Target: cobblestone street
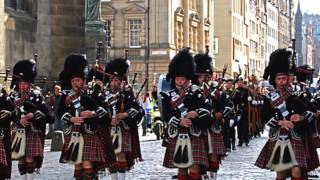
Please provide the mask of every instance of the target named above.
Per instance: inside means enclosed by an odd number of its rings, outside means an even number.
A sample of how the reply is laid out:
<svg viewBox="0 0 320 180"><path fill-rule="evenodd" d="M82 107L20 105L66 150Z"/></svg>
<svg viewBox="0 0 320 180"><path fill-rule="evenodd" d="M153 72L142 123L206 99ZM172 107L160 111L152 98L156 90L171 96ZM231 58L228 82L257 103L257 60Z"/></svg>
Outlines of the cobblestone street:
<svg viewBox="0 0 320 180"><path fill-rule="evenodd" d="M218 173L218 180L266 180L275 179L275 174L268 171L260 169L254 166L254 163L260 151L267 139L267 135L265 133L261 138L252 140L249 147L238 147L237 150L231 153L223 160L221 169ZM163 179L171 179L171 176L176 174L176 169L167 169L162 166L162 162L165 150L161 145L161 141L153 141L154 137L152 136L142 138L142 150L144 161L137 164L134 169L127 174L127 178L132 180L135 179L152 179L156 180ZM45 160L43 167L39 175L36 176L36 179L47 180L64 180L72 179L73 171L73 167L69 165L57 163L60 156L60 152L49 152L49 145L46 147ZM17 169L17 162L14 162L13 169L13 179L20 179ZM100 179L110 180L109 175Z"/></svg>

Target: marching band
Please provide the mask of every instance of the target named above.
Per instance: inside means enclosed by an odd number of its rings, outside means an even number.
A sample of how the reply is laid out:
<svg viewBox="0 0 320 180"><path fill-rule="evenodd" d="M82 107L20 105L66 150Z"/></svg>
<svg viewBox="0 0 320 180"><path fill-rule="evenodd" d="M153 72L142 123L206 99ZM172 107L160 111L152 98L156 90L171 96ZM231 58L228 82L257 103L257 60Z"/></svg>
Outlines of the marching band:
<svg viewBox="0 0 320 180"><path fill-rule="evenodd" d="M271 54L269 63L261 81L254 75L244 76L241 71L233 79L224 77L227 70L225 65L221 78L213 78L214 70L209 52L193 55L188 47L179 51L170 62L166 78L170 85L170 91L152 92L152 96L160 99L164 128L163 144L165 151L163 167L177 169L177 175L173 177L182 180L216 179L223 160L228 154L236 150L236 138L239 146L250 146L250 140L260 136L266 128L269 132L269 137L254 164L260 168L276 171L276 180L283 180L289 177L293 180L307 179L319 165L317 150L320 146L319 124L320 108L320 92L318 87L311 91L314 70L307 65L296 67L294 63L295 54L294 49L278 49ZM37 61L33 59L20 60L13 67L11 86L7 85L9 72L7 71L4 83L0 85L0 179L11 179L12 161L18 160L18 168L22 178L27 180L34 179L34 174L40 172L44 158L44 146L47 124L52 124L56 118L62 126L64 142L59 162L74 166L74 178L78 180L96 180L107 170L112 180L125 180L127 172L131 170L136 162L143 161L138 130L138 124L144 116L145 112L139 100L141 90L134 92L134 79L131 85L127 77L130 64L126 57L113 59L103 67L98 52L96 64L89 70L87 61L84 55L72 53L66 58L63 69L59 75L59 79L62 92L61 97L55 103L54 119L39 88L34 84L37 73Z"/></svg>

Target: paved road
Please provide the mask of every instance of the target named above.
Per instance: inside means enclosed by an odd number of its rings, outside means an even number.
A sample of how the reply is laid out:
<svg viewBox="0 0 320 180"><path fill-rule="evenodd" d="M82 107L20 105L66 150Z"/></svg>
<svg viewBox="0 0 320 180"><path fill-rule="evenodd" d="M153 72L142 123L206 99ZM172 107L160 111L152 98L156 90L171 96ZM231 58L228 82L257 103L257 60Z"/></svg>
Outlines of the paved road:
<svg viewBox="0 0 320 180"><path fill-rule="evenodd" d="M261 138L252 140L249 147L240 147L235 151L231 153L226 157L218 174L218 180L266 180L275 179L275 174L258 168L253 165L262 147L267 140L266 133ZM152 179L156 180L165 179L170 179L170 177L176 173L176 169L167 169L162 166L162 162L165 150L161 145L161 141L151 141L156 137L152 136L142 137L142 151L145 161L137 164L134 169L127 174L128 179L132 180L137 179ZM50 141L47 143L45 150L46 150L44 164L39 175L36 176L36 179L47 180L67 180L72 179L73 171L73 167L69 165L57 163L61 152L49 152ZM13 179L21 179L17 170L17 162L14 162L13 167ZM107 176L100 179L111 179Z"/></svg>

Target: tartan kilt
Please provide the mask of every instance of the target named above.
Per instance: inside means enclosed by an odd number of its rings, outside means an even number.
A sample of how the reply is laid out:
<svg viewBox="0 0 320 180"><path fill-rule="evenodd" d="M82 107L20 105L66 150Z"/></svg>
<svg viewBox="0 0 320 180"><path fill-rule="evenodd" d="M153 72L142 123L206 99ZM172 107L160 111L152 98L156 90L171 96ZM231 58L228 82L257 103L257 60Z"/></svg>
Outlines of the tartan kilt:
<svg viewBox="0 0 320 180"><path fill-rule="evenodd" d="M263 148L255 163L256 166L263 169L268 169L266 166L270 159L275 145L276 143L276 141L272 141L269 139ZM293 139L291 137L290 141L292 145L293 151L295 155L295 157L300 167L304 168L308 168L307 167L306 155L304 145L302 140L299 140Z"/></svg>
<svg viewBox="0 0 320 180"><path fill-rule="evenodd" d="M88 161L98 163L104 163L106 162L105 157L103 144L101 142L97 134L83 134L84 143L83 152L83 161Z"/></svg>
<svg viewBox="0 0 320 180"><path fill-rule="evenodd" d="M98 131L98 136L103 147L103 149L105 157L105 164L100 166L102 167L100 168L108 168L114 166L116 163L116 158L112 144L112 140L110 135L110 131L109 128L105 127L106 128L99 128Z"/></svg>
<svg viewBox="0 0 320 180"><path fill-rule="evenodd" d="M141 160L142 158L140 143L138 132L138 129L136 128L131 128L132 149L132 157L133 159L137 159Z"/></svg>
<svg viewBox="0 0 320 180"><path fill-rule="evenodd" d="M82 159L85 161L88 161L98 163L106 163L104 150L103 144L98 135L96 134L88 135L90 134L82 134L83 136L84 142L83 151L83 155ZM61 163L65 163L64 158L65 160L66 153L68 149L69 143L71 139L71 134L69 135L64 136L64 143L61 155L60 160ZM76 128L71 129L74 131Z"/></svg>
<svg viewBox="0 0 320 180"><path fill-rule="evenodd" d="M0 160L0 179L10 179L11 177L11 170L12 166L11 159L11 143L10 145L11 140L7 141L3 141L5 140L0 138L0 151L1 155ZM8 136L3 137L6 138L8 138ZM10 135L9 136L10 138ZM3 153L5 154L2 154Z"/></svg>
<svg viewBox="0 0 320 180"><path fill-rule="evenodd" d="M38 133L30 131L27 130L26 133L26 155L25 153L26 158L35 159L41 157L39 158L43 159L44 153L44 147L42 141L42 137L41 139L40 133Z"/></svg>
<svg viewBox="0 0 320 180"><path fill-rule="evenodd" d="M4 139L0 138L0 168L8 166L8 161L6 151L3 140Z"/></svg>
<svg viewBox="0 0 320 180"><path fill-rule="evenodd" d="M189 134L191 143L192 154L193 160L193 164L196 165L204 166L205 167L209 167L209 163L208 154L206 146L206 143L203 136L200 135L199 137L193 136ZM164 159L163 166L169 168L176 168L173 164L173 162L175 147L178 137L174 137L176 138L169 138L169 140L168 145L167 145Z"/></svg>
<svg viewBox="0 0 320 180"><path fill-rule="evenodd" d="M221 133L216 133L209 131L211 136L211 141L212 149L213 153L212 153L213 155L224 156L226 155L226 150L223 138L223 134ZM206 137L207 141L206 142L208 141L208 137Z"/></svg>

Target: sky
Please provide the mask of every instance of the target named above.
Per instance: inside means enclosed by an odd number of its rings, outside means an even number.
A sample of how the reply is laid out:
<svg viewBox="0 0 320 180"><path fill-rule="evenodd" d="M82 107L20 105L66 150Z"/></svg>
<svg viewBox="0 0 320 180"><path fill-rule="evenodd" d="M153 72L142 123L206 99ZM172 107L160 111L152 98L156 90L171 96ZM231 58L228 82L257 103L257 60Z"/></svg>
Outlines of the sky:
<svg viewBox="0 0 320 180"><path fill-rule="evenodd" d="M300 0L300 2L302 13L306 13L305 12L312 14L312 13L315 14L320 14L320 0ZM296 0L296 4L298 1L299 0ZM297 7L296 5L295 7Z"/></svg>

